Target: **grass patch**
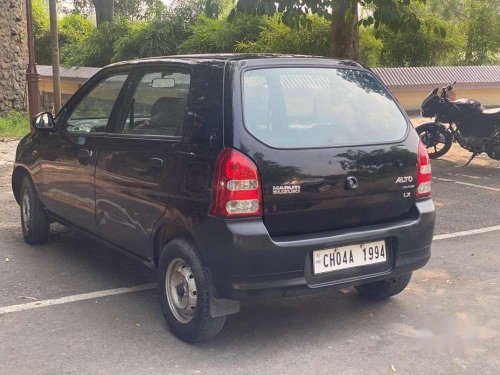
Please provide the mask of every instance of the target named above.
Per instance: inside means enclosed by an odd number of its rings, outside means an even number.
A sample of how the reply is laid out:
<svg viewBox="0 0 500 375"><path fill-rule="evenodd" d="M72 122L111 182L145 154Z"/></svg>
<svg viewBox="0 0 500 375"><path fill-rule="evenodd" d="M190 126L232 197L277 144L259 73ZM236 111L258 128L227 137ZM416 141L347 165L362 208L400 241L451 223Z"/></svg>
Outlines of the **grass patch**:
<svg viewBox="0 0 500 375"><path fill-rule="evenodd" d="M21 112L13 111L4 116L0 116L0 137L5 137L20 138L29 133L30 129L30 125L29 116L27 112Z"/></svg>

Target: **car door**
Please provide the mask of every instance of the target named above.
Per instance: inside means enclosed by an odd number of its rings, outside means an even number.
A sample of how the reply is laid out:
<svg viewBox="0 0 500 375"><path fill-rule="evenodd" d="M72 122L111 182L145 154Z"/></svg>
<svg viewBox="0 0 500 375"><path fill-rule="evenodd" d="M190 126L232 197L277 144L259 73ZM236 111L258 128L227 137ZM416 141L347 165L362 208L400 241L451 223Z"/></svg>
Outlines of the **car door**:
<svg viewBox="0 0 500 375"><path fill-rule="evenodd" d="M94 185L96 161L99 149L105 140L103 137L119 96L129 75L125 70L114 73L99 75L90 81L72 98L57 117L58 132L50 134L50 138L42 150L42 195L45 206L54 214L71 224L93 233L96 233L95 214L95 192Z"/></svg>
<svg viewBox="0 0 500 375"><path fill-rule="evenodd" d="M99 151L96 170L96 197L97 227L99 236L141 256L147 257L150 241L155 224L164 214L169 203L170 194L178 172L175 155L176 146L181 142L181 133L185 117L190 83L190 72L181 68L158 67L154 68L137 69L132 84L117 121L108 137L110 139Z"/></svg>

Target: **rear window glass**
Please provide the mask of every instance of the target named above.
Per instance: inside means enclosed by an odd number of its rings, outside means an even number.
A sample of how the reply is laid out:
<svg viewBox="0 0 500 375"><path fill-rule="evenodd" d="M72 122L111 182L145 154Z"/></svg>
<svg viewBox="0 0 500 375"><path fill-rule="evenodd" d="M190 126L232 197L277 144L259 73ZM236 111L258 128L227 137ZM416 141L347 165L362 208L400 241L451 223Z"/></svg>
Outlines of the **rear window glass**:
<svg viewBox="0 0 500 375"><path fill-rule="evenodd" d="M398 141L404 137L408 126L405 118L386 90L370 73L356 70L327 68L264 68L243 72L243 110L245 126L256 138L271 146L279 148L297 148L324 147L392 142Z"/></svg>

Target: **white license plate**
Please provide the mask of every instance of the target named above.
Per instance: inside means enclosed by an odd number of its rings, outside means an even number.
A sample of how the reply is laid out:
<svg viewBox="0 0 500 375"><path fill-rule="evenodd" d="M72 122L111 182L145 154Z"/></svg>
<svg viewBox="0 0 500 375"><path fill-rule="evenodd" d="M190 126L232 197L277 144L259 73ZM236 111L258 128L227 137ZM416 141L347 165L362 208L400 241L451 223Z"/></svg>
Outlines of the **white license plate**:
<svg viewBox="0 0 500 375"><path fill-rule="evenodd" d="M345 269L381 263L385 262L388 258L387 250L385 241L374 242L352 245L329 249L319 250L313 252L313 270L315 275Z"/></svg>

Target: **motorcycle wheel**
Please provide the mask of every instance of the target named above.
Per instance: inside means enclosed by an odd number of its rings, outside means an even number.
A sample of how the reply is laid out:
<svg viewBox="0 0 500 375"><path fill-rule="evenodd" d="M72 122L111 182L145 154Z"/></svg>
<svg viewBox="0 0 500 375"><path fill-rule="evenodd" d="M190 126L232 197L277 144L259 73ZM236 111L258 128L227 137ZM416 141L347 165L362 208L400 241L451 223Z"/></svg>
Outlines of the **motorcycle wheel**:
<svg viewBox="0 0 500 375"><path fill-rule="evenodd" d="M422 142L425 146L431 159L436 159L446 154L450 149L452 145L453 140L451 134L441 127L433 123L420 125L416 129L418 134Z"/></svg>

